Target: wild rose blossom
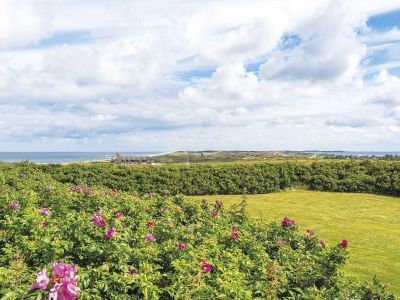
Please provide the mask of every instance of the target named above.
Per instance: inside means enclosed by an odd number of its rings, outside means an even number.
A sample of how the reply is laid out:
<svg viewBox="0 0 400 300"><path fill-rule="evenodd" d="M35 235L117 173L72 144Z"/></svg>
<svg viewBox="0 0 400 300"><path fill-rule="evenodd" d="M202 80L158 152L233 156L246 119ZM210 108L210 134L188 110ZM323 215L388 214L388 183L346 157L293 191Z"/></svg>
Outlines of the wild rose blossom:
<svg viewBox="0 0 400 300"><path fill-rule="evenodd" d="M153 198L153 193L152 192L148 192L147 195L148 198Z"/></svg>
<svg viewBox="0 0 400 300"><path fill-rule="evenodd" d="M100 227L104 227L106 225L106 221L99 215L92 215L91 221L95 224Z"/></svg>
<svg viewBox="0 0 400 300"><path fill-rule="evenodd" d="M13 210L19 210L21 207L18 203L13 201L13 202L10 203L10 208Z"/></svg>
<svg viewBox="0 0 400 300"><path fill-rule="evenodd" d="M325 240L320 240L319 242L322 247L325 247L326 243Z"/></svg>
<svg viewBox="0 0 400 300"><path fill-rule="evenodd" d="M186 248L187 244L185 243L178 243L177 245L180 250L182 250Z"/></svg>
<svg viewBox="0 0 400 300"><path fill-rule="evenodd" d="M218 200L220 199L216 200L216 203L218 207L222 207L223 205L223 204L222 200Z"/></svg>
<svg viewBox="0 0 400 300"><path fill-rule="evenodd" d="M147 221L146 225L148 228L152 228L154 224L153 221L149 220L150 221Z"/></svg>
<svg viewBox="0 0 400 300"><path fill-rule="evenodd" d="M137 270L135 268L131 268L130 270L130 274L135 275L137 274Z"/></svg>
<svg viewBox="0 0 400 300"><path fill-rule="evenodd" d="M111 190L113 194L117 194L118 192L118 190L116 188L112 188Z"/></svg>
<svg viewBox="0 0 400 300"><path fill-rule="evenodd" d="M284 227L288 227L296 224L294 220L287 217L285 217L282 221L282 226Z"/></svg>
<svg viewBox="0 0 400 300"><path fill-rule="evenodd" d="M72 300L78 297L80 290L77 283L80 277L75 275L76 270L75 266L63 263L54 262L52 265L52 275L50 280L46 269L43 269L41 272L37 273L36 282L31 288L30 290L40 289L45 291L48 287L50 282L52 286L49 292L49 299L60 300Z"/></svg>
<svg viewBox="0 0 400 300"><path fill-rule="evenodd" d="M238 230L238 226L235 225L231 227L232 231L237 231Z"/></svg>
<svg viewBox="0 0 400 300"><path fill-rule="evenodd" d="M70 191L78 192L82 192L82 190L81 186L77 185L78 186L72 186L70 187Z"/></svg>
<svg viewBox="0 0 400 300"><path fill-rule="evenodd" d="M92 190L89 188L85 188L83 191L84 194L88 195L92 194Z"/></svg>
<svg viewBox="0 0 400 300"><path fill-rule="evenodd" d="M46 207L40 209L40 213L45 216L49 216L51 215L51 211Z"/></svg>
<svg viewBox="0 0 400 300"><path fill-rule="evenodd" d="M74 276L74 274L76 271L76 267L72 265L61 262L60 263L56 262L55 261L52 265L52 270L54 275L59 276Z"/></svg>
<svg viewBox="0 0 400 300"><path fill-rule="evenodd" d="M208 273L212 271L212 265L207 262L206 259L203 258L201 261L202 263L201 268L204 273Z"/></svg>
<svg viewBox="0 0 400 300"><path fill-rule="evenodd" d="M46 227L48 224L46 220L42 220L40 223L40 224L42 227Z"/></svg>
<svg viewBox="0 0 400 300"><path fill-rule="evenodd" d="M237 240L239 238L239 234L237 232L233 232L231 235L231 237L235 240Z"/></svg>
<svg viewBox="0 0 400 300"><path fill-rule="evenodd" d="M342 248L347 248L348 246L348 241L345 239L339 242L339 246Z"/></svg>
<svg viewBox="0 0 400 300"><path fill-rule="evenodd" d="M208 204L208 200L206 199L202 199L202 204Z"/></svg>
<svg viewBox="0 0 400 300"><path fill-rule="evenodd" d="M215 210L212 210L211 214L214 218L215 217L218 215L218 211L214 209Z"/></svg>
<svg viewBox="0 0 400 300"><path fill-rule="evenodd" d="M120 212L118 212L114 215L115 219L120 220L123 218L123 214Z"/></svg>
<svg viewBox="0 0 400 300"><path fill-rule="evenodd" d="M154 242L155 241L155 237L150 233L146 233L145 237L147 241Z"/></svg>
<svg viewBox="0 0 400 300"><path fill-rule="evenodd" d="M109 228L105 233L104 236L105 237L108 239L111 239L115 233L116 232L116 228L114 227Z"/></svg>
<svg viewBox="0 0 400 300"><path fill-rule="evenodd" d="M310 229L307 229L306 233L308 234L306 235L313 236L315 234L314 230Z"/></svg>
<svg viewBox="0 0 400 300"><path fill-rule="evenodd" d="M46 290L49 283L49 279L48 274L46 269L41 270L43 271L37 273L36 282L31 288L31 290L39 289L44 290Z"/></svg>
<svg viewBox="0 0 400 300"><path fill-rule="evenodd" d="M60 300L72 300L78 297L80 289L77 285L77 282L79 278L78 276L67 276L62 278L59 282L55 283L53 287L50 290L49 295L49 299Z"/></svg>

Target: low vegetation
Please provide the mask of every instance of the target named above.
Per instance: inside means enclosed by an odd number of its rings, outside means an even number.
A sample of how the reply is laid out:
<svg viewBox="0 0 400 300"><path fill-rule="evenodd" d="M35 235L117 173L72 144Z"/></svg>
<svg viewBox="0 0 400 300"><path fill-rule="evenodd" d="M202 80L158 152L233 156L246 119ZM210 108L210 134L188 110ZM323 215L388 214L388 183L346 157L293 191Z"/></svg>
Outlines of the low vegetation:
<svg viewBox="0 0 400 300"><path fill-rule="evenodd" d="M303 152L279 151L187 151L189 152L181 151L154 156L151 159L156 162L165 164L172 163L204 163L217 162L215 163L226 162L251 161L271 160L306 159L313 157L313 154Z"/></svg>
<svg viewBox="0 0 400 300"><path fill-rule="evenodd" d="M295 219L302 228L312 229L317 234L324 238L328 244L334 244L344 236L348 239L350 256L344 271L362 280L371 280L375 275L383 281L389 284L388 289L394 291L400 296L400 260L398 252L400 248L400 198L370 194L321 192L301 190L292 190L283 192L272 193L263 195L250 195L246 197L247 201L246 211L251 217L261 219L267 222L275 220L284 212ZM189 197L195 201L205 198L211 201L221 199L228 206L242 202L242 196L232 195L219 195L217 196L207 196Z"/></svg>
<svg viewBox="0 0 400 300"><path fill-rule="evenodd" d="M329 244L311 230L299 227L294 219L283 211L272 223L248 218L244 211L244 202L229 207L222 201L194 201L181 196L168 196L149 192L140 197L113 189L59 183L50 176L28 165L10 165L0 176L0 293L6 299L141 299L335 299L395 299L379 282L361 283L344 275L341 270L347 258L349 245L345 234L338 240Z"/></svg>
<svg viewBox="0 0 400 300"><path fill-rule="evenodd" d="M316 191L371 193L400 196L400 161L379 161L369 160L351 161L334 161L303 162L290 161L284 162L206 164L199 164L187 166L118 166L107 163L97 164L43 165L25 164L28 168L43 171L59 182L78 185L99 186L110 188L116 188L127 192L143 194L149 191L165 194L205 195L210 194L263 194L300 186ZM3 164L0 168L5 171L10 166Z"/></svg>

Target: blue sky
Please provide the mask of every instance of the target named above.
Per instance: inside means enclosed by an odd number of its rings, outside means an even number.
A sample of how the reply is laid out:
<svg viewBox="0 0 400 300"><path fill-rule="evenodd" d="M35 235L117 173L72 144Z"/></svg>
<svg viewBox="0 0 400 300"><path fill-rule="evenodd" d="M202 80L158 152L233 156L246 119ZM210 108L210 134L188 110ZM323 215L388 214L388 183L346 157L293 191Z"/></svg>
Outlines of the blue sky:
<svg viewBox="0 0 400 300"><path fill-rule="evenodd" d="M184 149L301 150L305 149L386 150L400 150L400 14L400 2L391 0L317 1L300 2L291 0L275 1L254 0L242 1L146 0L85 1L81 0L25 1L3 0L0 4L0 150L5 151L165 151Z"/></svg>

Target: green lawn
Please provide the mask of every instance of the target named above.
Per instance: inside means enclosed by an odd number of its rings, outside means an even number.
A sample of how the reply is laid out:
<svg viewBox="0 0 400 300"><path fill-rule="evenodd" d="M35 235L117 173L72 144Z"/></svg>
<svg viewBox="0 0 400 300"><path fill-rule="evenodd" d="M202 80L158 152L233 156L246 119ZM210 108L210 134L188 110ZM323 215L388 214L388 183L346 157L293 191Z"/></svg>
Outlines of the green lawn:
<svg viewBox="0 0 400 300"><path fill-rule="evenodd" d="M334 244L343 239L349 239L350 258L345 271L362 279L371 280L375 273L381 281L389 284L390 289L400 296L400 198L367 194L318 192L312 191L298 190L259 195L252 195L248 196L247 212L254 217L261 217L266 220L275 220L280 221L285 215L294 218L304 231L309 228L314 229L319 237L326 240L329 244ZM240 201L243 196L235 195L219 195L217 196L198 196L190 198L199 199L205 198L210 200L221 199L226 206Z"/></svg>

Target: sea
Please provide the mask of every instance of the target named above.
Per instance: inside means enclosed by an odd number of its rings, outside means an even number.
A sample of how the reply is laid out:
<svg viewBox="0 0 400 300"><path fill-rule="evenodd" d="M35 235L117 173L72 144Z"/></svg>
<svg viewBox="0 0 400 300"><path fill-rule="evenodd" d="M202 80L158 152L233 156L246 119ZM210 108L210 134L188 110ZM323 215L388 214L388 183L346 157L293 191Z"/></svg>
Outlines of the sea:
<svg viewBox="0 0 400 300"><path fill-rule="evenodd" d="M38 163L63 163L72 162L95 161L110 160L115 154L115 152L0 152L0 161L5 162L15 162L28 161ZM152 156L162 154L162 152L118 152L123 156Z"/></svg>
<svg viewBox="0 0 400 300"><path fill-rule="evenodd" d="M307 153L317 154L324 155L328 155L349 156L356 156L358 157L365 156L374 157L372 156L378 157L382 157L388 155L396 156L400 156L400 151L324 151L313 150L309 151L302 151L300 152Z"/></svg>

